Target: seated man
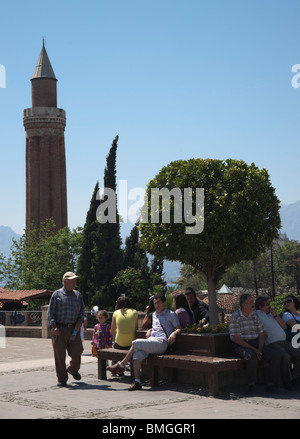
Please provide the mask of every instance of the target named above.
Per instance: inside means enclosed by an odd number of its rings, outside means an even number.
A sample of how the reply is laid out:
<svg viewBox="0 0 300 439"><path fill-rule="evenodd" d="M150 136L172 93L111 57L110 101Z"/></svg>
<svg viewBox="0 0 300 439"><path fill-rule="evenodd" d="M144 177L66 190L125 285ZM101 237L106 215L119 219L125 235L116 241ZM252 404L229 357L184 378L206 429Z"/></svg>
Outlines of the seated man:
<svg viewBox="0 0 300 439"><path fill-rule="evenodd" d="M185 291L185 295L189 306L193 316L193 323L199 324L201 326L205 325L209 320L209 313L208 306L202 301L198 300L195 293L194 289L189 287Z"/></svg>
<svg viewBox="0 0 300 439"><path fill-rule="evenodd" d="M248 389L249 393L253 393L255 389L255 384L257 380L257 370L258 360L265 359L270 365L270 374L269 381L267 385L267 391L279 391L280 377L281 355L278 351L273 350L264 344L265 340L264 328L260 320L254 311L254 298L249 294L243 294L240 298L240 309L232 314L229 324L229 332L232 343L233 353L245 361L248 377Z"/></svg>
<svg viewBox="0 0 300 439"><path fill-rule="evenodd" d="M152 314L152 328L147 331L146 335L146 339L139 339L133 340L132 345L130 349L122 361L117 363L112 366L108 366L107 369L114 373L120 373L124 371L124 368L127 362L133 361L133 369L135 380L129 388L128 391L141 390L140 371L142 361L147 358L149 354L162 354L166 352L168 345L174 343L177 335L181 332L178 318L175 312L173 312L166 308L165 296L159 294L154 296L153 303L156 311Z"/></svg>
<svg viewBox="0 0 300 439"><path fill-rule="evenodd" d="M278 315L275 310L271 309L270 303L271 301L269 296L265 295L262 295L257 297L255 301L256 313L261 321L267 334L267 337L264 343L269 347L281 353L281 361L282 379L284 386L288 389L295 389L300 376L300 350L292 346L286 339L286 335L285 331L286 327L286 323ZM292 372L290 362L291 356L294 361L294 366Z"/></svg>

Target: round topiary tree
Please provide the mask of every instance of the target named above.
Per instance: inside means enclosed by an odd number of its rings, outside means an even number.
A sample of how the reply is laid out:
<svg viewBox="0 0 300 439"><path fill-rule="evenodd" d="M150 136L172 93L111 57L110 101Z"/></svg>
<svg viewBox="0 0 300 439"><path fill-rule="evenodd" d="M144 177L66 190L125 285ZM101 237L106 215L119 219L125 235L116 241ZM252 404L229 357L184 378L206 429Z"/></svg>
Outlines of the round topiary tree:
<svg viewBox="0 0 300 439"><path fill-rule="evenodd" d="M271 184L267 169L260 170L254 164L248 165L243 161L233 160L192 159L175 161L164 167L155 178L149 182L146 192L146 200L142 210L142 221L140 225L142 248L157 257L188 264L196 268L207 279L210 320L212 325L217 325L218 319L216 293L216 286L227 268L243 260L255 259L277 237L281 224L279 212L280 203ZM204 200L203 207L197 194L201 194L200 189L204 189ZM157 204L158 191L163 195ZM187 227L186 221L195 223ZM186 201L186 195L193 198Z"/></svg>

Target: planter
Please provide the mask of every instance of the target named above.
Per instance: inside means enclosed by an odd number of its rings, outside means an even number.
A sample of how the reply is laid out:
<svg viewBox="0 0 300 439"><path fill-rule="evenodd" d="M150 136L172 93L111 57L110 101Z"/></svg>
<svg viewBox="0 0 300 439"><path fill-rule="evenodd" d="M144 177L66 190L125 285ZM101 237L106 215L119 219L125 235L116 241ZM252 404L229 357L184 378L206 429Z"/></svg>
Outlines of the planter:
<svg viewBox="0 0 300 439"><path fill-rule="evenodd" d="M175 343L176 349L180 352L187 352L193 354L215 356L227 354L231 354L231 343L230 339L229 334L180 334L177 338Z"/></svg>
<svg viewBox="0 0 300 439"><path fill-rule="evenodd" d="M194 334L184 333L177 336L176 341L174 345L176 351L198 355L220 356L227 355L231 353L231 343L230 339L229 334L219 333L221 334ZM144 338L146 331L137 331L137 338Z"/></svg>

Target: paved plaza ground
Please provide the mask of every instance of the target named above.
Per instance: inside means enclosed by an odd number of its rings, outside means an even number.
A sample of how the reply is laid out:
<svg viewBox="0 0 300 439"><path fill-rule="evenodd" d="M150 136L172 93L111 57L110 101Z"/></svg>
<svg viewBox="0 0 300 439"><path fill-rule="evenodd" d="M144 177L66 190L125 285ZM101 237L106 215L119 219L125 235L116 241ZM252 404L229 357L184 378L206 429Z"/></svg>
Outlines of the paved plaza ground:
<svg viewBox="0 0 300 439"><path fill-rule="evenodd" d="M71 377L66 388L57 387L51 339L6 337L6 348L0 348L0 387L1 391L0 408L0 419L86 419L111 420L109 428L128 420L147 420L151 422L161 420L175 424L182 420L189 424L207 419L300 419L300 391L283 392L278 395L266 394L263 388L259 389L259 395L247 396L241 388L222 392L215 398L207 395L206 390L198 386L162 383L158 389L151 389L146 381L142 391L128 392L127 388L131 381L129 373L123 378L114 378L108 373L108 381L97 380L97 359L90 355L90 341L85 341L81 370L82 380L77 382Z"/></svg>

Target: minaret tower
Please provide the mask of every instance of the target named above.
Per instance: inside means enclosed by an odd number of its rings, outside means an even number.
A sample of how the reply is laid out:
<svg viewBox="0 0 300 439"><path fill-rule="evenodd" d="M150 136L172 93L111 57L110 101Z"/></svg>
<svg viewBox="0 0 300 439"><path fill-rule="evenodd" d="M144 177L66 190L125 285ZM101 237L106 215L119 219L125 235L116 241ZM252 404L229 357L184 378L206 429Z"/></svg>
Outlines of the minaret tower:
<svg viewBox="0 0 300 439"><path fill-rule="evenodd" d="M57 108L57 81L43 42L43 46L31 80L32 107L24 110L23 121L26 133L26 228L33 223L37 226L46 219L53 218L57 230L67 226L67 202L65 150L64 133L66 122L66 114L64 110Z"/></svg>

